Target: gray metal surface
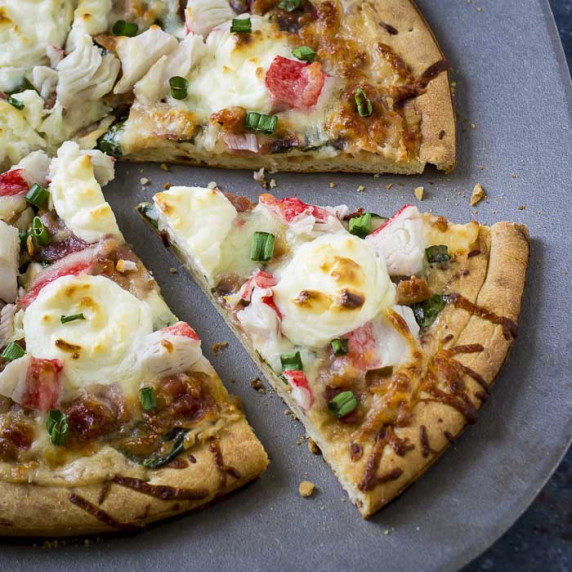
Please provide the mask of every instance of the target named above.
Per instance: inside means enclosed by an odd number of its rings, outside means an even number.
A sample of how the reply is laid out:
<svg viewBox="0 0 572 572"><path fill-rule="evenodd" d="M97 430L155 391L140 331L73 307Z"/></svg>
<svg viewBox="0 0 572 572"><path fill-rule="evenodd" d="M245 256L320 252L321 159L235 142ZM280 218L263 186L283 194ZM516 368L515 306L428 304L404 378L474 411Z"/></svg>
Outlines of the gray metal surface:
<svg viewBox="0 0 572 572"><path fill-rule="evenodd" d="M276 569L315 570L452 570L460 568L487 547L509 527L535 497L571 441L572 363L571 289L570 285L572 150L569 76L547 3L543 0L522 0L518 2L419 0L420 6L434 30L455 71L459 125L459 168L450 176L431 171L414 178L331 175L275 175L278 196L297 194L308 202L364 206L376 212L391 213L405 202L414 202L413 189L423 184L429 197L420 205L460 222L474 217L468 198L475 183L480 181L488 192L489 201L477 207L479 220L489 223L508 219L528 224L532 238L532 258L519 335L514 350L478 420L417 484L368 522L362 520L323 461L297 442L304 428L284 415L285 405L270 391L261 396L248 384L259 372L201 292L182 270L176 275L168 270L179 265L145 227L131 207L166 184L206 184L214 179L222 188L254 197L261 191L249 173L173 167L167 173L156 166L119 165L117 180L106 190L125 235L156 276L172 309L196 328L203 340L205 349L229 389L243 398L249 418L272 458L270 468L260 480L209 509L155 527L139 535L49 548L4 542L0 549L0 569L49 571L67 569L96 570L261 570ZM318 494L310 500L298 497L298 483L306 478L317 484ZM226 339L230 347L217 356L211 356L210 345ZM152 183L142 188L140 178L147 177ZM366 185L366 192L356 193L358 185Z"/></svg>

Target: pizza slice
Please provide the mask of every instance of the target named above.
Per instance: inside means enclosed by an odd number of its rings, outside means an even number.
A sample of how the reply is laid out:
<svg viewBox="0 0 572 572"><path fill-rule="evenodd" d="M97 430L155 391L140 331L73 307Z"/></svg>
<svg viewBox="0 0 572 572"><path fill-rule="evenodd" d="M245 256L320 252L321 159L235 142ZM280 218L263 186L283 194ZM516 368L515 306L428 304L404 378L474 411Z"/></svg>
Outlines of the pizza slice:
<svg viewBox="0 0 572 572"><path fill-rule="evenodd" d="M265 193L257 203L213 188L173 187L138 207L143 217L184 262L282 398L302 422L362 514L367 517L394 498L428 468L469 423L473 423L515 338L529 254L528 232L524 225L502 222L489 227L473 222L462 226L407 205L388 218L360 209L351 213L347 206L325 207L306 204L296 197L280 199Z"/></svg>
<svg viewBox="0 0 572 572"><path fill-rule="evenodd" d="M182 32L155 25L138 34L136 25L129 35L98 34L93 39L121 61L122 74L112 93L129 101L128 113L117 113L117 121L99 141L101 150L134 160L176 162L235 168L265 168L292 171L339 171L420 173L428 163L448 172L455 165L455 122L445 59L424 19L410 0L257 0L252 2L223 0L188 0L184 12L186 29Z"/></svg>
<svg viewBox="0 0 572 572"><path fill-rule="evenodd" d="M202 353L200 339L190 325L174 317L161 296L155 280L126 243L100 187L113 178L113 160L98 151L81 151L75 142L65 143L51 163L42 152L35 152L0 178L0 535L64 536L111 531L134 531L149 523L202 506L258 477L268 464L267 456L244 417L238 400L228 394L214 370Z"/></svg>

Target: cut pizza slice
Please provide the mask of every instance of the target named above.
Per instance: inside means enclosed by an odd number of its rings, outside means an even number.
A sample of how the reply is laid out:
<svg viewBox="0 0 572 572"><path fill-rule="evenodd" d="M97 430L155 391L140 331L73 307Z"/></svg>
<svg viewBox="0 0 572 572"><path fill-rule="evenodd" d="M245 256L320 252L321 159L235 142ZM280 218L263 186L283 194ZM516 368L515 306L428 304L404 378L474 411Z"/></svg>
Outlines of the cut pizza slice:
<svg viewBox="0 0 572 572"><path fill-rule="evenodd" d="M100 149L135 160L177 162L235 168L264 168L294 171L338 171L418 173L429 163L449 172L455 165L455 121L445 59L424 19L410 0L257 0L253 2L224 0L187 0L184 35L155 25L136 35L96 34L93 40L121 60L122 74L113 93L129 102L129 114L117 114L118 120L100 140Z"/></svg>
<svg viewBox="0 0 572 572"><path fill-rule="evenodd" d="M260 475L269 459L246 421L238 400L228 394L214 370L202 353L200 339L190 325L177 319L164 302L154 279L125 242L109 205L105 201L100 187L114 177L113 160L98 151L81 151L75 143L67 142L52 161L38 151L0 177L0 471L0 535L60 536L138 529L148 523L199 507L241 486Z"/></svg>
<svg viewBox="0 0 572 572"><path fill-rule="evenodd" d="M154 196L153 202L139 205L139 212L181 258L277 391L302 422L362 514L369 517L421 475L476 416L516 336L529 253L527 228L504 221L489 228L474 221L462 226L407 205L389 218L361 210L350 212L346 206L324 207L306 204L297 198L279 199L264 193L257 204L214 188L173 187Z"/></svg>

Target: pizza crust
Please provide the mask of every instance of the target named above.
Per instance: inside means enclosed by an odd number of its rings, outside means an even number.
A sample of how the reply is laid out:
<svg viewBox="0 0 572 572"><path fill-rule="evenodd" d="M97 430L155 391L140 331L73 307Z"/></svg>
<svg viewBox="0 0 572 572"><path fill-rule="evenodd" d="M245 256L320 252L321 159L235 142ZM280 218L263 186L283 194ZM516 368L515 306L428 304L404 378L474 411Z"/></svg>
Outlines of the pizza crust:
<svg viewBox="0 0 572 572"><path fill-rule="evenodd" d="M413 123L420 119L422 138L418 156L406 161L398 161L365 151L354 153L343 153L333 156L325 153L292 151L285 154L260 155L252 153L236 154L222 154L197 151L192 144L168 140L138 138L139 150L127 155L128 160L138 162L154 161L233 169L261 169L300 172L346 172L412 174L421 174L427 164L433 164L439 169L448 172L454 168L456 159L456 140L455 117L447 71L443 71L429 83L424 94L405 103L405 117ZM411 0L344 0L342 4L346 11L361 10L368 24L359 30L361 35L367 35L365 44L372 47L381 41L399 54L416 77L420 77L430 66L445 59L426 21ZM397 34L389 33L380 22L388 25L397 30Z"/></svg>
<svg viewBox="0 0 572 572"><path fill-rule="evenodd" d="M245 419L240 419L224 428L216 438L202 443L183 454L182 458L187 459L190 454L197 460L182 469L164 468L157 471L147 484L165 487L166 500L137 491L115 482L96 484L82 487L44 486L0 482L0 534L6 536L28 536L59 537L122 531L129 532L140 530L150 523L199 508L241 487L261 474L267 467L268 457ZM175 489L182 491L198 491L201 498L194 500L179 500L173 496ZM98 518L86 510L87 504L101 512ZM221 459L228 471L222 471L219 465ZM220 451L218 464L215 449Z"/></svg>

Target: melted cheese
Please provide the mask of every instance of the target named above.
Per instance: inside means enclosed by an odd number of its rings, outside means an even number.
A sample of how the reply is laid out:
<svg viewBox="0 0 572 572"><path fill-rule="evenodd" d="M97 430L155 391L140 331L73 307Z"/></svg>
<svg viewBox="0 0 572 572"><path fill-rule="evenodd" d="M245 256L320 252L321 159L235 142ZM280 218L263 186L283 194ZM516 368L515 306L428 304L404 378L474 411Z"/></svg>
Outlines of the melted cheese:
<svg viewBox="0 0 572 572"><path fill-rule="evenodd" d="M115 217L110 206L105 200L100 186L95 177L92 159L89 154L81 152L77 144L68 141L58 150L58 158L52 162L51 171L52 180L49 187L55 209L58 215L77 236L88 242L94 242L106 235L112 235L122 239Z"/></svg>
<svg viewBox="0 0 572 572"><path fill-rule="evenodd" d="M66 42L66 50L69 54L85 34L92 36L103 33L108 29L112 4L112 0L80 0L74 14L72 28Z"/></svg>
<svg viewBox="0 0 572 572"><path fill-rule="evenodd" d="M427 246L436 245L446 245L452 254L458 254L467 253L475 243L478 238L480 228L478 222L474 221L463 225L451 223L447 221L444 223L437 217L427 214L423 214L424 225L423 230L425 239Z"/></svg>
<svg viewBox="0 0 572 572"><path fill-rule="evenodd" d="M134 356L142 337L152 332L152 316L148 306L113 281L102 276L81 275L77 276L63 276L43 288L36 299L25 311L23 323L27 351L34 357L49 359L60 359L64 363L63 376L64 391L80 388L95 383L121 383L125 388L137 380L138 372L134 365ZM60 317L83 313L85 319L62 324Z"/></svg>
<svg viewBox="0 0 572 572"><path fill-rule="evenodd" d="M11 226L0 220L0 300L7 302L14 302L17 295L18 260L19 256L19 238L18 231L15 227Z"/></svg>
<svg viewBox="0 0 572 572"><path fill-rule="evenodd" d="M62 48L71 25L73 10L73 2L69 0L43 0L39 2L35 0L4 0L0 5L0 68L0 91L11 91L17 88L26 73L36 65L49 62L47 51L49 46Z"/></svg>
<svg viewBox="0 0 572 572"><path fill-rule="evenodd" d="M274 289L274 299L283 316L282 331L294 344L315 347L323 347L339 336L356 329L376 316L383 308L392 303L395 292L384 264L363 241L349 234L324 235L313 241L300 246L289 263L279 271L279 283Z"/></svg>
<svg viewBox="0 0 572 572"><path fill-rule="evenodd" d="M291 49L287 41L287 35L277 30L267 19L252 15L251 19L253 33L248 35L248 41L245 41L243 35L230 32L231 21L227 22L212 30L206 42L206 52L189 78L189 87L187 101L198 114L205 119L213 112L235 106L242 107L249 111L254 111L267 114L271 112L272 102L265 84L265 74L276 56L291 57Z"/></svg>
<svg viewBox="0 0 572 572"><path fill-rule="evenodd" d="M185 18L187 29L195 34L206 37L211 31L215 27L235 18L236 14L229 4L227 0L188 0L187 7L185 11Z"/></svg>
<svg viewBox="0 0 572 572"><path fill-rule="evenodd" d="M159 211L159 228L169 230L174 243L181 250L190 256L210 283L221 261L221 245L231 230L233 222L237 216L236 210L220 190L195 187L171 187L169 190L155 195L153 200Z"/></svg>

